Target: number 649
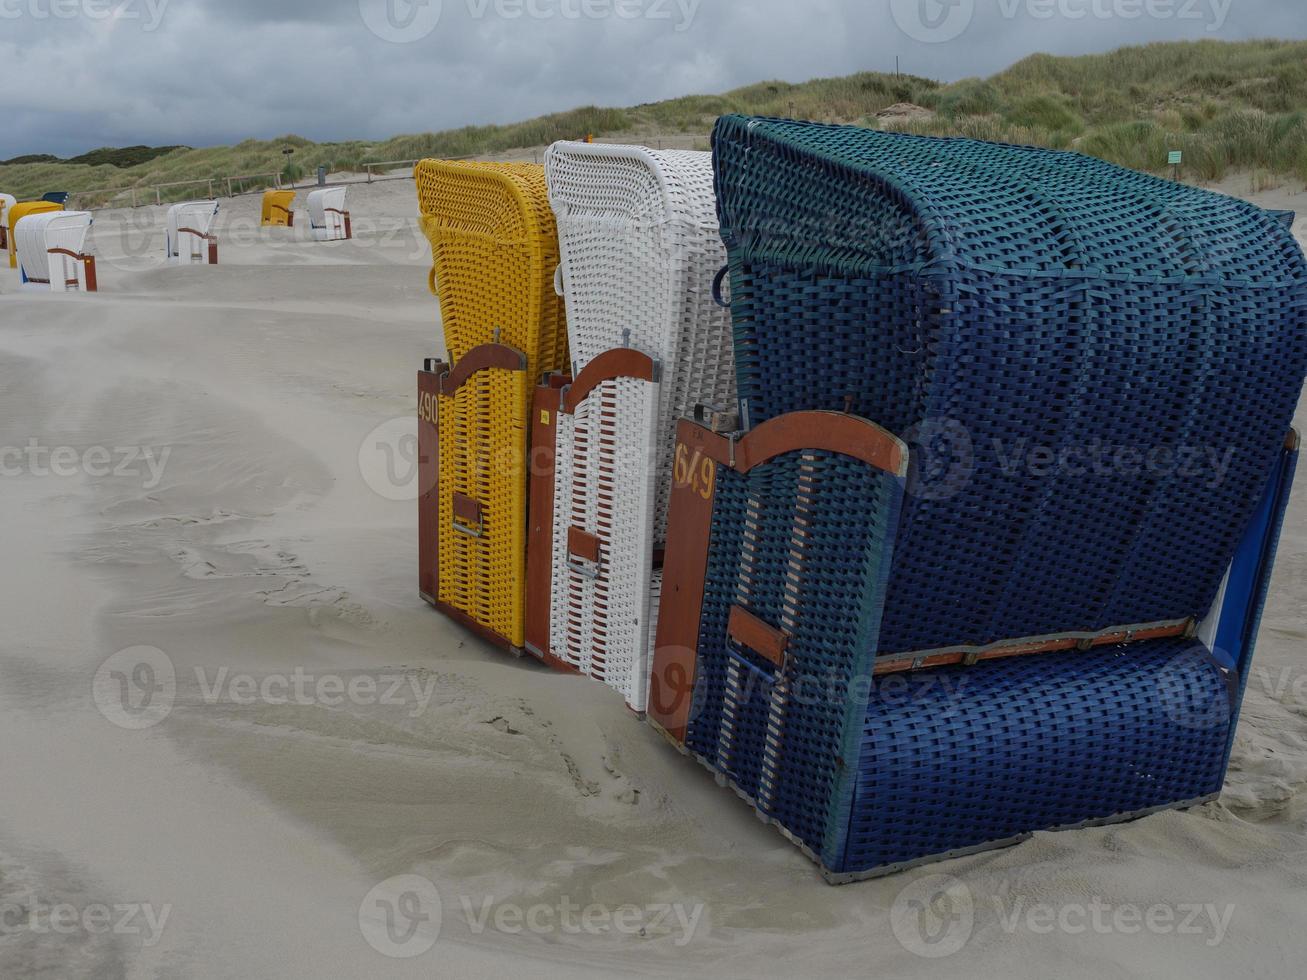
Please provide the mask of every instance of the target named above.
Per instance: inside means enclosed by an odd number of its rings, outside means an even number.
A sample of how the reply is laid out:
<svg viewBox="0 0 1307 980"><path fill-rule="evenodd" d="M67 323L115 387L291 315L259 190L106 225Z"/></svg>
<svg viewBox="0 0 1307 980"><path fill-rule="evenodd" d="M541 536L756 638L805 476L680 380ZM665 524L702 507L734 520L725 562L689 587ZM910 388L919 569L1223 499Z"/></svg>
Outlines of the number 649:
<svg viewBox="0 0 1307 980"><path fill-rule="evenodd" d="M701 450L696 450L692 457L687 446L678 442L674 463L674 480L677 487L690 487L706 500L711 498L715 488L715 476L716 472L714 462L711 458L703 456Z"/></svg>

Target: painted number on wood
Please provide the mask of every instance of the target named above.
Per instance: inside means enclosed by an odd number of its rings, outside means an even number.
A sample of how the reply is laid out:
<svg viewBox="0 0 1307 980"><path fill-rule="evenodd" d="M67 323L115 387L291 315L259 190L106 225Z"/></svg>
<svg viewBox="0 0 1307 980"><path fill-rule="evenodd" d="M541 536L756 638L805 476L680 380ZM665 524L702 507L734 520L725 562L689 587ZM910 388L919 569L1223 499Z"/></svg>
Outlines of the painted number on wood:
<svg viewBox="0 0 1307 980"><path fill-rule="evenodd" d="M418 416L420 421L434 425L438 425L438 410L436 405L434 396L428 393L422 392L419 396Z"/></svg>
<svg viewBox="0 0 1307 980"><path fill-rule="evenodd" d="M715 489L716 468L712 459L702 455L701 450L695 450L692 456L686 444L678 443L674 463L674 479L677 488L690 487L705 499L711 499Z"/></svg>

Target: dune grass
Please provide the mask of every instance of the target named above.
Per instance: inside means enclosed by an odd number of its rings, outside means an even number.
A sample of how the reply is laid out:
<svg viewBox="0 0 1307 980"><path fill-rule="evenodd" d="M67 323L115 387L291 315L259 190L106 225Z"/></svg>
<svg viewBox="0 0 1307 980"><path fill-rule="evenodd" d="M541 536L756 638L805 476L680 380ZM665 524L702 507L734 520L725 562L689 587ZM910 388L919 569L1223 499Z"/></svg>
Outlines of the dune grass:
<svg viewBox="0 0 1307 980"><path fill-rule="evenodd" d="M131 167L47 162L0 166L0 188L25 199L52 190L74 191L76 204L87 207L130 200L130 188L239 175L265 175L240 185L241 190L256 190L285 168L284 147L294 147L293 167L310 175L322 164L333 170L359 170L365 162L505 153L591 133L604 138L640 138L664 133L706 138L716 117L728 111L890 127L930 135L957 135L1077 150L1139 170L1166 172L1168 150L1183 150L1187 175L1214 181L1233 171L1250 171L1266 182L1285 177L1307 181L1307 42L1262 41L1231 43L1204 41L1129 47L1105 54L1070 58L1037 54L988 79L967 79L947 85L920 77L869 72L799 83L764 81L719 95L698 95L626 108L583 107L505 126L474 126L434 133L403 135L379 142L315 143L296 136L201 149L179 148ZM932 117L881 122L878 111L901 101L931 109ZM164 201L203 195L206 186L165 189Z"/></svg>

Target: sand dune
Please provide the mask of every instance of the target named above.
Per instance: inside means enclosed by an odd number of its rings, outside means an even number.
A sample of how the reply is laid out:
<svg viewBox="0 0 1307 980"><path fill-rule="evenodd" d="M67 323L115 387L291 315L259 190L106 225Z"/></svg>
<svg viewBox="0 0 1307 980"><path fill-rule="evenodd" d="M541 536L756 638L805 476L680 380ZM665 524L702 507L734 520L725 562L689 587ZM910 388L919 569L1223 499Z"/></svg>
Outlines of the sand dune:
<svg viewBox="0 0 1307 980"><path fill-rule="evenodd" d="M145 906L167 917L158 932L0 930L0 976L335 977L667 974L1100 977L1280 977L1300 972L1307 938L1307 490L1292 504L1227 788L1222 802L1108 829L1039 836L1019 846L837 890L822 883L811 864L702 771L629 715L611 690L504 657L435 614L418 600L411 453L414 375L422 357L442 353L411 181L353 187L354 242L313 244L305 228L258 230L256 198L222 202L219 267L163 268L161 209L96 214L101 294L60 298L19 292L16 273L0 269L0 447L68 448L77 461L63 477L26 458L0 478L0 911L22 905ZM935 873L957 876L974 896L974 931L962 953L926 960L896 940L889 910L906 885ZM423 875L440 890L440 941L414 959L388 958L367 942L358 913L373 886L399 874ZM162 651L176 679L166 717L144 731L115 726L91 697L98 668L115 652L144 645ZM1076 906L1098 899L1110 906L1234 906L1221 932L1037 931L1020 914L1031 905ZM495 928L496 908L638 907L647 934ZM288 696L297 675L308 685L356 683L354 698ZM651 920L649 909L672 905L693 923ZM1291 208L1301 199L1277 194L1261 203Z"/></svg>

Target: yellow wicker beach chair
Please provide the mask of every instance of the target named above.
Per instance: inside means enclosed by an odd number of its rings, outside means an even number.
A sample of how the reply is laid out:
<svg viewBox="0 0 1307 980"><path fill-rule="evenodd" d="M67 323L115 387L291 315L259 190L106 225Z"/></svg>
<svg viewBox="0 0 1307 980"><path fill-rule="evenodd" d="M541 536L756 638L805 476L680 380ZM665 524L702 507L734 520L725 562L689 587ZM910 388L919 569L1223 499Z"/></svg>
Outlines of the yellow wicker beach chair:
<svg viewBox="0 0 1307 980"><path fill-rule="evenodd" d="M438 474L434 489L422 498L419 524L423 596L443 612L501 646L517 651L523 647L525 619L529 401L537 377L567 365L566 325L562 301L552 285L559 260L557 236L541 166L435 161L421 162L415 173L424 230L433 250L432 290L439 296L448 362L430 366L420 381L420 414L438 424L423 426L420 452Z"/></svg>
<svg viewBox="0 0 1307 980"><path fill-rule="evenodd" d="M264 193L262 204L261 225L266 226L273 226L290 227L294 225L294 214L291 206L295 197L295 190L269 190Z"/></svg>

